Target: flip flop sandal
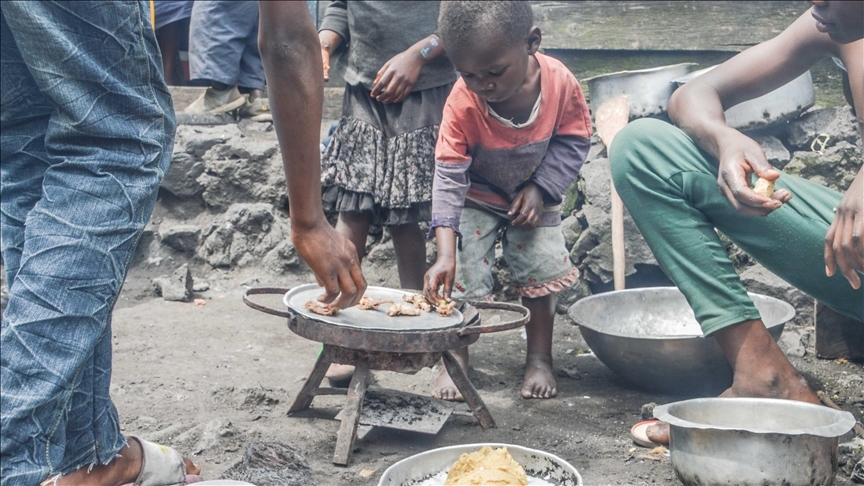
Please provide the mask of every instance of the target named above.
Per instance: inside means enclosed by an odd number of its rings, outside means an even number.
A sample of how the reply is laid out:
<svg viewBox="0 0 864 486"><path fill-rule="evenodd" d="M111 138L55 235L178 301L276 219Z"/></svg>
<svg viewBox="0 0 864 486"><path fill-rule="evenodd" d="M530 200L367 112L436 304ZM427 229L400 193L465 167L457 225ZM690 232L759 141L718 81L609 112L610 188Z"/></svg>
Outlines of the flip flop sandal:
<svg viewBox="0 0 864 486"><path fill-rule="evenodd" d="M647 428L659 422L657 419L653 419L640 422L636 424L631 428L630 434L634 443L642 447L651 448L657 447L661 445L650 440L647 436Z"/></svg>
<svg viewBox="0 0 864 486"><path fill-rule="evenodd" d="M198 475L187 475L183 458L176 450L132 436L126 438L138 441L142 449L142 465L137 481L123 486L181 486L201 482L202 478Z"/></svg>

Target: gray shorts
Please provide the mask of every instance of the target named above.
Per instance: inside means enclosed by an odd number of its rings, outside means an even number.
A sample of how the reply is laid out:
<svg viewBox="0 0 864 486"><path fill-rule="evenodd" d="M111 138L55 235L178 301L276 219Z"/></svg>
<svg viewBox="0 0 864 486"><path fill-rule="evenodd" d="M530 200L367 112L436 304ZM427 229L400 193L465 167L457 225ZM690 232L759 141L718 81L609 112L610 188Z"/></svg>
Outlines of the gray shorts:
<svg viewBox="0 0 864 486"><path fill-rule="evenodd" d="M532 298L542 297L572 285L578 277L578 271L571 263L560 225L525 229L511 225L509 220L487 211L471 208L464 208L460 220L460 228L462 232L462 249L457 252L457 265L453 298L482 299L491 296L494 284L492 270L495 260L495 243L499 229L503 231L502 240L503 254L521 296Z"/></svg>

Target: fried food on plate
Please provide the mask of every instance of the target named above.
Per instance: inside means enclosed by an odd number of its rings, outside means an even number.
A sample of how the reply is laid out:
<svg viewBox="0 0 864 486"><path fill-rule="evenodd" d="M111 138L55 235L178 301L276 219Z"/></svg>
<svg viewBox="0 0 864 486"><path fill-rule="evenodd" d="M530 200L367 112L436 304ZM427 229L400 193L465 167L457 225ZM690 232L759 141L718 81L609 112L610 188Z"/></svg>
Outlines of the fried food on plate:
<svg viewBox="0 0 864 486"><path fill-rule="evenodd" d="M394 303L390 300L381 300L370 297L364 295L356 306L361 310L366 310L377 309L381 304L386 303Z"/></svg>
<svg viewBox="0 0 864 486"><path fill-rule="evenodd" d="M413 293L415 294L403 294L403 300L414 305L417 308L425 312L431 312L432 308L431 303L421 294Z"/></svg>
<svg viewBox="0 0 864 486"><path fill-rule="evenodd" d="M446 479L445 486L486 485L517 485L526 486L528 480L524 468L511 456L506 447L494 449L488 446L484 446L478 451L462 454L459 459L451 468Z"/></svg>
<svg viewBox="0 0 864 486"><path fill-rule="evenodd" d="M310 300L305 303L305 307L313 313L325 316L332 316L338 314L338 308L332 308L327 304L319 302L315 300Z"/></svg>
<svg viewBox="0 0 864 486"><path fill-rule="evenodd" d="M443 300L439 300L437 307L438 313L441 316L450 316L457 303L456 301L446 302L448 301L441 299Z"/></svg>
<svg viewBox="0 0 864 486"><path fill-rule="evenodd" d="M775 181L770 181L766 179L760 177L756 182L753 188L754 192L765 197L769 197L769 198L773 195L775 186Z"/></svg>
<svg viewBox="0 0 864 486"><path fill-rule="evenodd" d="M387 316L417 316L421 315L421 310L407 303L393 303L387 311Z"/></svg>

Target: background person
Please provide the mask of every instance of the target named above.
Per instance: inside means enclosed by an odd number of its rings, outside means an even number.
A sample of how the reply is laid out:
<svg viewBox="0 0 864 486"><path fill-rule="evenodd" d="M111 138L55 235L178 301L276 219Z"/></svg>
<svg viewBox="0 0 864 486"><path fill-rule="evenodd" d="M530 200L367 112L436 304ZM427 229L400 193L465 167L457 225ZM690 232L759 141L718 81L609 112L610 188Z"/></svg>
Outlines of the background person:
<svg viewBox="0 0 864 486"><path fill-rule="evenodd" d="M560 227L562 196L578 174L590 147L591 126L589 110L577 80L562 63L537 52L541 42L541 32L534 24L529 2L488 2L450 1L442 3L439 25L446 50L461 76L447 100L437 146L431 229L436 235L438 253L436 262L425 275L424 293L434 302L454 296L465 299L480 300L492 297L496 238L500 231L504 254L523 304L531 311L530 320L526 326L527 342L525 372L521 394L523 398L551 398L558 394L551 353L556 293L576 282L579 272L571 263ZM434 386L433 396L449 400L463 399L444 368ZM468 369L468 347L455 351L454 355L462 367ZM457 238L462 240L457 251Z"/></svg>
<svg viewBox="0 0 864 486"><path fill-rule="evenodd" d="M782 398L816 403L820 402L771 337L723 249L715 227L773 273L838 312L864 322L864 290L860 287L864 266L864 171L860 170L845 194L772 169L758 143L726 124L723 110L781 87L826 57L839 58L847 69L860 132L864 131L864 1L813 1L813 7L778 36L745 51L678 89L670 99L669 114L674 126L655 120L636 120L616 135L610 153L614 184L662 268L685 295L706 335L714 336L733 368L733 385L720 396ZM776 190L771 197L760 196L749 188L753 175L776 181ZM668 443L668 424L662 427L649 427L647 434L654 442Z"/></svg>
<svg viewBox="0 0 864 486"><path fill-rule="evenodd" d="M134 252L155 204L159 185L171 159L175 125L171 98L163 78L159 50L151 24L149 2L56 1L0 1L0 123L0 156L2 252L10 295L0 329L0 484L7 486L50 484L78 486L86 484L117 486L148 477L152 484L182 484L197 479L199 468L170 449L122 434L118 415L109 393L112 365L112 311Z"/></svg>
<svg viewBox="0 0 864 486"><path fill-rule="evenodd" d="M432 180L435 162L434 153L444 102L457 76L452 64L445 55L436 32L440 2L403 2L381 1L355 2L336 1L328 6L319 31L325 80L329 79L330 55L347 43L347 51L340 59L344 61L346 82L342 117L329 139L322 157L322 180L325 211L339 213L336 229L352 241L362 260L370 225L386 226L392 236L401 288L421 290L426 269L425 239L418 222L431 220ZM333 364L326 374L332 384L347 386L354 366Z"/></svg>

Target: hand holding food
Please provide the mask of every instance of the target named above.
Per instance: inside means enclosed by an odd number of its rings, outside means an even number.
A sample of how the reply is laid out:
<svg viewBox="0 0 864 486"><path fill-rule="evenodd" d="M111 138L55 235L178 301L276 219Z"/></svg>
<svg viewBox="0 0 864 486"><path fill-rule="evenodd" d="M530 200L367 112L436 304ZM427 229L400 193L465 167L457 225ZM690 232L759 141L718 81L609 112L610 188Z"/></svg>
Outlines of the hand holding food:
<svg viewBox="0 0 864 486"><path fill-rule="evenodd" d="M767 179L760 177L756 182L753 188L754 192L762 196L770 198L774 194L775 181Z"/></svg>

